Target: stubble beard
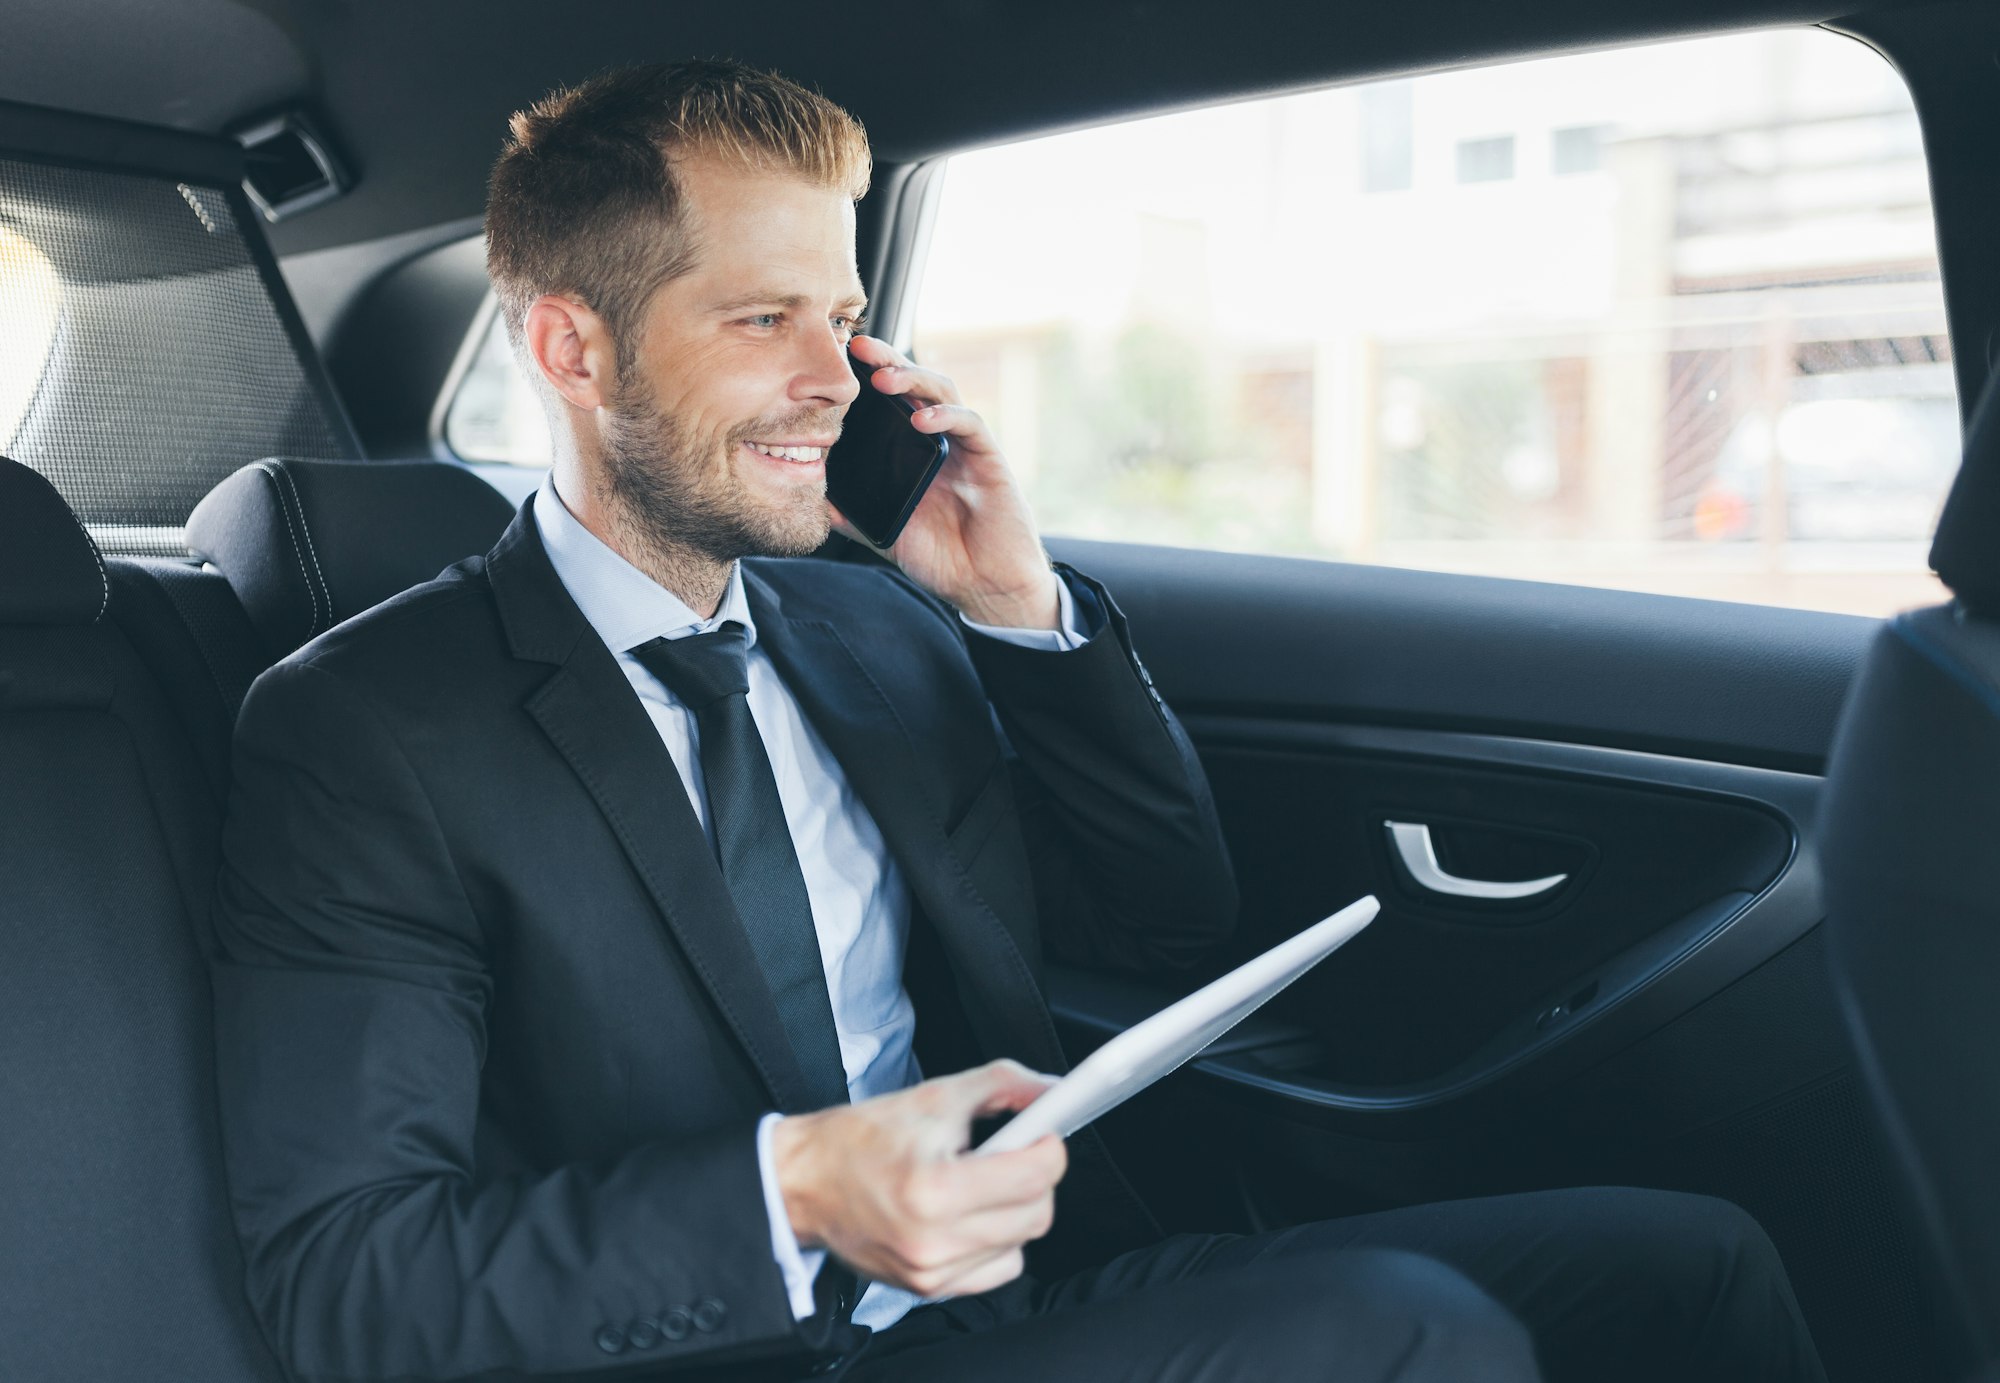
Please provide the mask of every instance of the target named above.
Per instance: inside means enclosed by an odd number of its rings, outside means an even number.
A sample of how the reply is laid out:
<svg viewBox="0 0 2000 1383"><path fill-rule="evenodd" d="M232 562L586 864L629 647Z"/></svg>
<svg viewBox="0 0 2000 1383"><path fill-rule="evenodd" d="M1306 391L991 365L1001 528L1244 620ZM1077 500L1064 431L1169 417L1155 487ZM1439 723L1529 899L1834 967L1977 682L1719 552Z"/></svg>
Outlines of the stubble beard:
<svg viewBox="0 0 2000 1383"><path fill-rule="evenodd" d="M757 437L828 431L824 413L816 411L773 420L764 418L731 430L722 437L703 436L678 417L662 409L641 384L623 387L600 438L608 517L628 558L662 585L683 595L719 593L734 560L746 556L801 556L816 550L826 539L830 523L822 489L799 487L788 503L775 504L751 491L736 468L741 442Z"/></svg>

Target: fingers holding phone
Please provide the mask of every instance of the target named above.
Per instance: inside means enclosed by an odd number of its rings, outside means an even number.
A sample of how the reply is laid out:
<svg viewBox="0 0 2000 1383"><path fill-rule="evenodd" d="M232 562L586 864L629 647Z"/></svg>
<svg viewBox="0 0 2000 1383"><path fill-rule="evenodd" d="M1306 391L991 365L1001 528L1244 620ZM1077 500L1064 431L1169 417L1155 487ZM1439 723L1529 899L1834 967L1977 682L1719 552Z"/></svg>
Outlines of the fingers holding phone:
<svg viewBox="0 0 2000 1383"><path fill-rule="evenodd" d="M841 435L826 458L827 495L848 536L857 536L880 552L893 546L952 450L943 428L925 427L916 420L926 405L908 393L909 381L903 379L901 392L889 392L874 385L875 376L896 376L902 371L878 368L855 355L849 361L861 388L842 421Z"/></svg>
<svg viewBox="0 0 2000 1383"><path fill-rule="evenodd" d="M914 365L875 337L856 336L849 348L863 387L843 424L842 439L828 456L828 493L840 530L884 552L913 579L978 623L1017 628L1056 628L1059 608L1054 578L1030 510L982 417L963 405L950 377ZM895 521L893 527L878 521L884 514Z"/></svg>

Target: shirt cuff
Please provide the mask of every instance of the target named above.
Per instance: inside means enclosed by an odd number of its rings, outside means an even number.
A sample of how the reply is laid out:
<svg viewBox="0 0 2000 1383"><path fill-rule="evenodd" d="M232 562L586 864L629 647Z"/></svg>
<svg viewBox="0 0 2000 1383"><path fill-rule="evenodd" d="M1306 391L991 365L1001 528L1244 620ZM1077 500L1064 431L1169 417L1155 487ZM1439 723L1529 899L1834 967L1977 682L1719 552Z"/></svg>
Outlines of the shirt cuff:
<svg viewBox="0 0 2000 1383"><path fill-rule="evenodd" d="M1058 572L1059 627L1054 630L1025 629L981 624L970 620L961 613L960 618L968 628L978 633L1016 646L1042 651L1072 651L1085 645L1096 632L1095 626L1086 631L1080 626L1077 602L1066 577Z"/></svg>
<svg viewBox="0 0 2000 1383"><path fill-rule="evenodd" d="M803 1250L792 1231L775 1171L772 1148L772 1130L783 1115L774 1111L761 1117L756 1130L756 1151L765 1207L769 1221L772 1253L783 1278L791 1308L796 1319L805 1319L815 1314L814 1282L826 1259L825 1250Z"/></svg>

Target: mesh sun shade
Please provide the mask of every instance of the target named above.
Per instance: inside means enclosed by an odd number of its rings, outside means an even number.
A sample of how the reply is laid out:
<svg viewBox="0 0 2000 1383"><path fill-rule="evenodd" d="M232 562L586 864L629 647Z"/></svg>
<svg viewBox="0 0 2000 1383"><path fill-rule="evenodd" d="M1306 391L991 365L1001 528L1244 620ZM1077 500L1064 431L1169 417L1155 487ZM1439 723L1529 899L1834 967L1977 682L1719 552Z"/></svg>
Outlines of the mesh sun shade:
<svg viewBox="0 0 2000 1383"><path fill-rule="evenodd" d="M183 523L196 503L216 482L247 462L270 456L337 457L355 454L344 425L323 403L275 308L228 198L220 190L156 177L0 159L0 452L46 475L109 552L181 556Z"/></svg>

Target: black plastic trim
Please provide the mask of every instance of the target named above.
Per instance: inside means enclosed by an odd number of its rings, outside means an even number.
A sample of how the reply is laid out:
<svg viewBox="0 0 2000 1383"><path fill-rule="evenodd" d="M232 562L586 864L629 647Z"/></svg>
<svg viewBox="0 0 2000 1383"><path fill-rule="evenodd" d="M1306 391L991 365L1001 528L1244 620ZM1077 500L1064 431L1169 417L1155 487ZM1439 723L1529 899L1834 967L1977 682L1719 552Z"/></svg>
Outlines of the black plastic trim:
<svg viewBox="0 0 2000 1383"><path fill-rule="evenodd" d="M857 246L869 299L870 333L907 351L928 240L928 231L935 214L946 160L938 159L916 164L878 166L870 194L857 210Z"/></svg>
<svg viewBox="0 0 2000 1383"><path fill-rule="evenodd" d="M233 140L0 100L0 148L9 156L65 166L85 166L113 171L136 172L225 187L241 183L245 153Z"/></svg>

